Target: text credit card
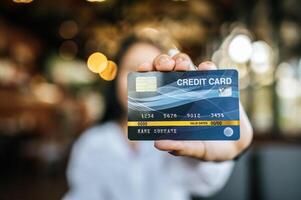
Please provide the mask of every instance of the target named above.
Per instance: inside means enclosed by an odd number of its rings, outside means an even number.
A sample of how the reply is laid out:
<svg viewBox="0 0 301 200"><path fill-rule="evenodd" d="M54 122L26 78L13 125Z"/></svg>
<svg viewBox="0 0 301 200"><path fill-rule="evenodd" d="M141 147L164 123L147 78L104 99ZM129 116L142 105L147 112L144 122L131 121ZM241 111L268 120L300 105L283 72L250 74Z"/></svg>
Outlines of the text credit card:
<svg viewBox="0 0 301 200"><path fill-rule="evenodd" d="M164 139L177 140L238 140L240 136L239 105L239 94L238 71L232 70L189 71L181 72L133 72L128 74L128 138L131 140L160 140Z"/></svg>

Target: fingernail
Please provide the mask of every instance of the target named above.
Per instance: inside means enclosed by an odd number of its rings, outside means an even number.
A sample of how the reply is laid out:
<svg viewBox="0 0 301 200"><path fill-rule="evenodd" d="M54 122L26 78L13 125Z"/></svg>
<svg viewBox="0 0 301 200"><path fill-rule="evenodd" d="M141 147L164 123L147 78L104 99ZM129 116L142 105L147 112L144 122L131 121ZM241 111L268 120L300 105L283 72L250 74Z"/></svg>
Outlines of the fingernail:
<svg viewBox="0 0 301 200"><path fill-rule="evenodd" d="M178 57L176 60L176 64L183 62L185 60L181 57Z"/></svg>
<svg viewBox="0 0 301 200"><path fill-rule="evenodd" d="M166 56L162 56L159 60L158 62L160 66L167 66L173 63L170 62L172 62L170 58L169 60L169 57Z"/></svg>
<svg viewBox="0 0 301 200"><path fill-rule="evenodd" d="M190 61L186 59L184 59L180 57L176 59L176 65L179 66L189 66L190 65Z"/></svg>
<svg viewBox="0 0 301 200"><path fill-rule="evenodd" d="M204 69L205 68L207 70L213 70L217 69L216 65L212 62L210 61L206 61L200 64L200 66Z"/></svg>
<svg viewBox="0 0 301 200"><path fill-rule="evenodd" d="M213 63L209 61L206 61L204 64L206 67L214 69L216 68L216 65Z"/></svg>

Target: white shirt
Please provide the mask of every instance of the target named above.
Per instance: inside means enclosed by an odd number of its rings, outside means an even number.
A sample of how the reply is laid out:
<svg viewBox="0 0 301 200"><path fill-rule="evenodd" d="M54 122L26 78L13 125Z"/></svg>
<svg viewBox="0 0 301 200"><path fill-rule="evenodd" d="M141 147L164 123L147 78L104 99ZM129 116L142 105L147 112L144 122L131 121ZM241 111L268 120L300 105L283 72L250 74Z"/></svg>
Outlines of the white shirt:
<svg viewBox="0 0 301 200"><path fill-rule="evenodd" d="M229 161L217 163L211 162L201 162L191 158L180 157L176 157L164 152L155 149L152 141L142 141L138 143L138 152L130 148L122 131L118 124L113 122L109 122L102 125L96 126L86 131L74 145L67 171L67 177L70 188L69 192L65 195L64 200L168 200L189 200L191 194L206 196L212 195L223 187L231 173L234 163L233 161Z"/></svg>

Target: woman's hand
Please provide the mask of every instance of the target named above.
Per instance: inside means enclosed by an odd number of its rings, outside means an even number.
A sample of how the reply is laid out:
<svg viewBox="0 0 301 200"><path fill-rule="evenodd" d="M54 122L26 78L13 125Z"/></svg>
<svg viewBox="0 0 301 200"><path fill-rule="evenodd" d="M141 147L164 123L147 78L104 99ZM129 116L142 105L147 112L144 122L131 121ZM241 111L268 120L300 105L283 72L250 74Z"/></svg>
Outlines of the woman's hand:
<svg viewBox="0 0 301 200"><path fill-rule="evenodd" d="M174 155L179 156L186 156L191 157L202 160L209 161L220 161L229 160L234 158L238 155L246 148L250 145L253 135L253 131L247 116L242 106L240 104L240 139L236 141L183 141L165 140L161 140L155 141L154 145L157 149L168 152ZM189 56L183 53L179 53L172 57L165 54L161 54L154 59L153 63L144 63L138 67L138 71L182 71L195 70ZM208 61L198 64L198 70L216 70L217 68L213 62Z"/></svg>

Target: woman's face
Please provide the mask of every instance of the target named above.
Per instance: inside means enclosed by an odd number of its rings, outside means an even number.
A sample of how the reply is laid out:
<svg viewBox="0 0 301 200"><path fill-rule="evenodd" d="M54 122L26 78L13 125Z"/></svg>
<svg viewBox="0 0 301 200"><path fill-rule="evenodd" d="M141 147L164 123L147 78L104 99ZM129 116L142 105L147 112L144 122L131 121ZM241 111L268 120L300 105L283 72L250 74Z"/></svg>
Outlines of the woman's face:
<svg viewBox="0 0 301 200"><path fill-rule="evenodd" d="M124 110L125 112L127 109L127 74L132 71L136 71L138 66L146 62L151 63L153 62L154 58L160 54L161 52L158 48L152 45L147 43L140 42L132 45L127 51L123 57L120 64L119 69L117 80L117 95L116 95L120 104Z"/></svg>

